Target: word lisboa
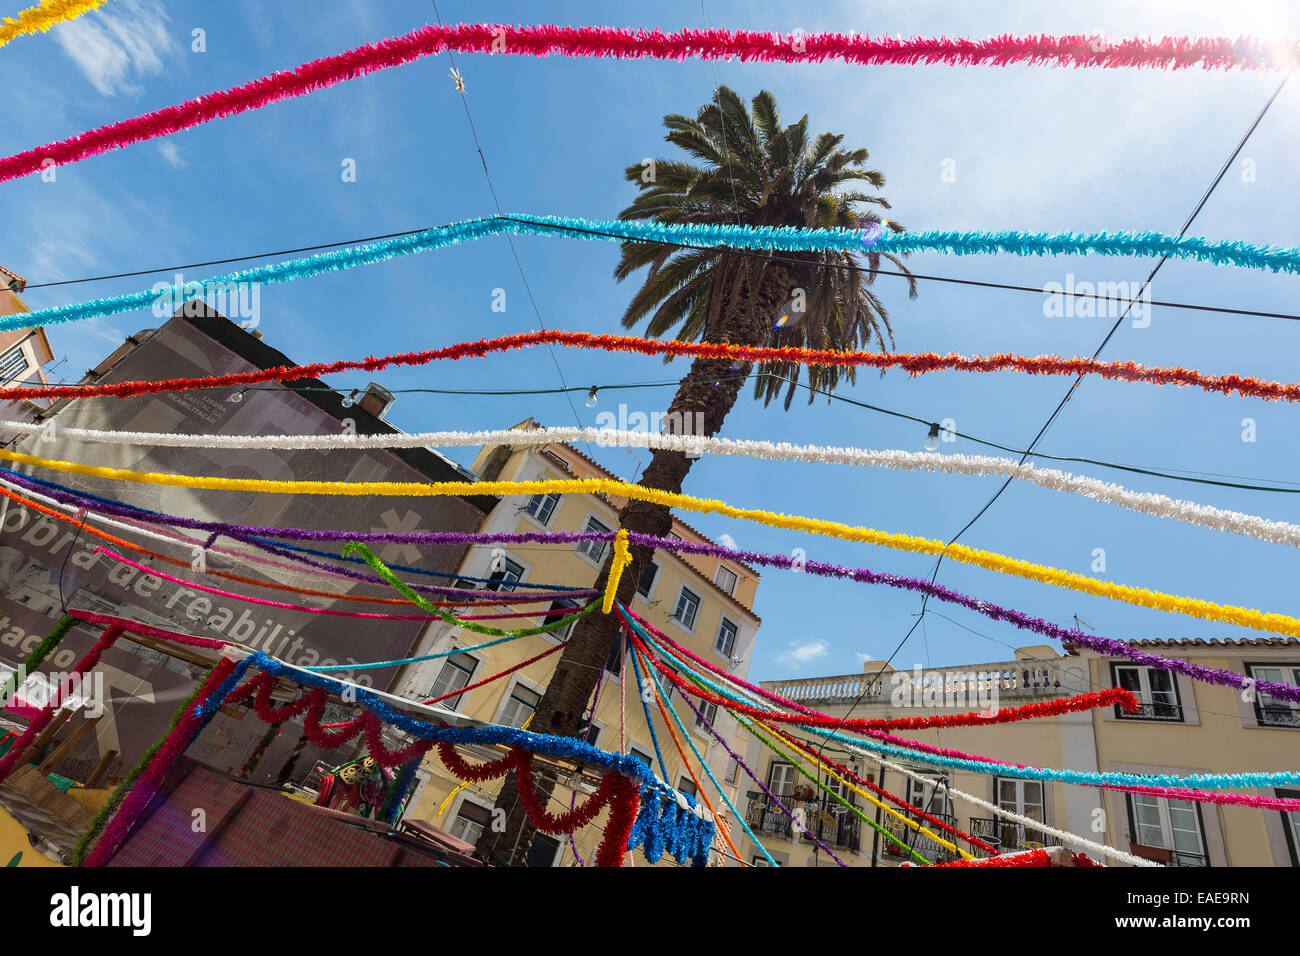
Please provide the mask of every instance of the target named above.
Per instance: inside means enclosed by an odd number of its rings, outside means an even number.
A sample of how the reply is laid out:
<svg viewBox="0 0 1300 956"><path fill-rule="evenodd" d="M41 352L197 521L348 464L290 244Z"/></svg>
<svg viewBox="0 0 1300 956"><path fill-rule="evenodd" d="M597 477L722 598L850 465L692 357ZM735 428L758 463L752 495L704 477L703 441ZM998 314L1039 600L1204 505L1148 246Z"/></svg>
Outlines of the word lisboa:
<svg viewBox="0 0 1300 956"><path fill-rule="evenodd" d="M1046 283L1043 288L1045 296L1043 311L1044 317L1119 318L1126 313L1133 317L1133 328L1147 328L1151 321L1151 297L1149 284L1137 282L1076 282L1074 273L1067 273L1065 285L1055 282Z"/></svg>
<svg viewBox="0 0 1300 956"><path fill-rule="evenodd" d="M610 410L600 411L595 420L596 427L602 429L616 429L621 432L660 433L705 437L704 412L671 412L665 413L653 412L648 415L641 411L630 411L625 403L619 403L617 414ZM616 446L629 445L639 447L639 443L622 436L610 436L597 439L596 443L602 446ZM698 453L688 456L698 458Z"/></svg>
<svg viewBox="0 0 1300 956"><path fill-rule="evenodd" d="M998 710L999 682L995 677L979 678L975 672L924 672L917 664L911 673L899 671L891 675L891 682L895 685L890 697L891 705L897 708L912 707L982 707L981 716L991 716Z"/></svg>
<svg viewBox="0 0 1300 956"><path fill-rule="evenodd" d="M194 317L202 314L201 304L233 320L244 319L237 324L246 329L257 328L260 320L260 283L240 282L184 281L182 273L176 273L172 284L159 281L150 288L157 296L152 307L153 314L160 318L167 318L179 311L186 316Z"/></svg>

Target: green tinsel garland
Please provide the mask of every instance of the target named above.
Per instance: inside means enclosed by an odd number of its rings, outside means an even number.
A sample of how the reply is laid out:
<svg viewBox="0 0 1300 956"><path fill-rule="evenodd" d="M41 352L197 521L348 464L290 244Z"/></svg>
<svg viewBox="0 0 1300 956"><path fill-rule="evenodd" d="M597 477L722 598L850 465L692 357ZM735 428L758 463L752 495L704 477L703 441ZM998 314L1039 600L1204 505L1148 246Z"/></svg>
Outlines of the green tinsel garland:
<svg viewBox="0 0 1300 956"><path fill-rule="evenodd" d="M82 866L93 845L136 781L144 771L157 752L176 728L204 686L212 672L210 668L197 683L193 691L185 700L172 717L168 731L157 740L131 769L93 819L91 825L78 842L73 855L72 866Z"/></svg>
<svg viewBox="0 0 1300 956"><path fill-rule="evenodd" d="M275 738L280 732L283 722L270 724L263 736L238 773L241 778L246 778L250 776Z"/></svg>
<svg viewBox="0 0 1300 956"><path fill-rule="evenodd" d="M557 630L577 620L596 609L600 602L596 600L577 612L547 624L531 628L506 630L494 628L461 619L430 603L403 582L364 545L357 542L350 542L342 549L342 555L346 557L353 553L359 554L382 578L403 595L423 609L440 617L448 623L470 631L494 636L511 637L529 636Z"/></svg>
<svg viewBox="0 0 1300 956"><path fill-rule="evenodd" d="M17 689L17 679L20 671L27 675L31 675L58 646L77 621L65 615L25 659L17 670L9 677L0 693L0 703L7 702Z"/></svg>

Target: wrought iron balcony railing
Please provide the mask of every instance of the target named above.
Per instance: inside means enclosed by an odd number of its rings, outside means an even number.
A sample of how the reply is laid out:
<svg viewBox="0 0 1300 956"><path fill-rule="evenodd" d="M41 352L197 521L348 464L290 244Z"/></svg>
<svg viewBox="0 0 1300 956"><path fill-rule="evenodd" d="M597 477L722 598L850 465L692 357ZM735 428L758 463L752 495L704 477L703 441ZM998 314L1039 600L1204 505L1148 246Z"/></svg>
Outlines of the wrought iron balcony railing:
<svg viewBox="0 0 1300 956"><path fill-rule="evenodd" d="M797 797L792 795L778 794L780 801L796 816L793 821L765 794L751 790L745 821L760 835L765 833L789 840L813 843L813 835L830 847L858 850L860 843L860 819L843 804L827 793L816 797Z"/></svg>

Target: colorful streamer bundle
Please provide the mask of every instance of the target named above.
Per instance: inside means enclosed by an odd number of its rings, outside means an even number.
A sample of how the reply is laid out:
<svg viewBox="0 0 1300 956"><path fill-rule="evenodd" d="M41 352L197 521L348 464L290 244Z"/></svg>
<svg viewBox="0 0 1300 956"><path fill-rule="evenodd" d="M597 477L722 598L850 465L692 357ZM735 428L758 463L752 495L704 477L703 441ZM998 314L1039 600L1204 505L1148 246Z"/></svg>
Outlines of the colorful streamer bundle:
<svg viewBox="0 0 1300 956"><path fill-rule="evenodd" d="M103 5L108 0L42 0L37 5L22 11L14 18L3 18L0 22L0 46L4 46L17 37L47 31L61 23L72 20Z"/></svg>
<svg viewBox="0 0 1300 956"><path fill-rule="evenodd" d="M1061 627L1018 611L964 595L928 581L813 561L796 563L789 556L729 549L716 545L633 533L629 535L629 543L662 550L705 555L757 565L791 569L820 576L842 578L914 591L976 612L1057 641L1164 670L1178 672L1196 681L1253 690L1281 700L1300 703L1300 687L1279 682L1261 681L1233 671L1209 667L1138 650L1125 642ZM571 543L612 540L612 533L588 532L469 533L453 532L381 533L331 532L306 529L251 527L154 515L155 520L240 538L250 535L275 535L313 540L378 540L429 545L455 545L497 543ZM63 503L86 508L105 507L97 501L56 491ZM0 488L0 493L53 517L71 520ZM137 546L87 526L85 531L132 550ZM208 572L248 583L269 586L265 583L212 570ZM11 472L14 483L49 485ZM335 572L362 580L370 580L357 573L338 568ZM585 591L566 595L574 598L590 596L599 592ZM439 602L439 606L453 606L472 602ZM687 649L672 645L676 650L694 657ZM761 689L750 686L749 690L765 694ZM149 551L155 557L175 561ZM317 596L334 597L321 591ZM800 705L784 702L798 710ZM506 596L493 599L499 604Z"/></svg>
<svg viewBox="0 0 1300 956"><path fill-rule="evenodd" d="M831 727L860 732L889 729L920 729L990 725L1056 716L1116 705L1133 714L1139 710L1139 703L1131 692L1121 688L1114 688L993 711L882 719L836 717L808 712L790 713L755 707L727 699L702 688L692 686L656 657L652 655L632 630L628 635L633 644L677 688L718 706L729 707L747 715L765 720L811 727Z"/></svg>
<svg viewBox="0 0 1300 956"><path fill-rule="evenodd" d="M443 348L346 361L280 367L216 376L64 386L28 386L9 390L15 398L125 397L169 391L247 386L274 381L282 382L356 370L376 371L393 366L417 366L436 361L478 357L544 344L652 356L687 356L697 358L724 358L739 362L784 362L814 365L903 369L913 376L938 371L991 372L1012 370L1028 374L1073 376L1096 374L1105 379L1153 384L1198 387L1205 391L1292 402L1300 401L1300 385L1236 375L1212 376L1191 369L1150 367L1138 363L1052 356L1023 357L1010 354L966 357L951 353L890 354L795 347L755 347L724 343L706 343L649 339L633 336L547 330L460 343ZM419 442L421 435L192 435L69 428L60 434L80 441L185 447L278 448L403 447L440 442ZM0 429L27 434L38 434L43 425L18 422L0 422ZM451 445L474 433L428 433Z"/></svg>
<svg viewBox="0 0 1300 956"><path fill-rule="evenodd" d="M408 483L390 482L283 481L151 473L51 460L0 449L0 459L81 475L173 487L293 494L432 496L474 494L504 495L594 493L652 502L674 508L744 519L773 527L803 531L912 552L946 556L955 561L1145 607L1300 637L1300 620L1287 616L1123 585L958 544L817 519L735 507L720 502L609 479L526 481Z"/></svg>
<svg viewBox="0 0 1300 956"><path fill-rule="evenodd" d="M1199 64L1209 68L1284 69L1298 60L1296 41L1274 43L1255 38L1174 38L1112 41L1093 36L1006 36L980 41L952 38L875 39L837 34L796 34L789 37L749 31L685 30L674 33L610 28L463 24L450 26L426 26L407 34L306 63L300 66L20 153L0 161L0 181L31 173L46 157L61 165L301 95L443 51L678 59L693 56L765 62L821 62L832 58L863 65L929 63L1002 66L1020 63L1099 67L1183 68ZM0 45L16 34L43 29L98 6L104 0L48 0L26 12L0 32Z"/></svg>
<svg viewBox="0 0 1300 956"><path fill-rule="evenodd" d="M432 228L416 233L260 266L166 290L154 288L0 318L0 331L107 316L154 306L165 295L169 301L187 301L217 294L235 284L273 284L344 270L397 257L496 236L539 235L623 242L627 241L769 251L855 251L859 245L858 230L699 224L676 224L623 220L596 221L578 218L501 215ZM900 254L925 251L956 255L1007 253L1020 256L1098 255L1160 257L1290 273L1300 272L1300 248L1144 232L1046 233L929 230L915 233L892 233L873 246L873 252ZM15 157L0 160L0 181L15 176Z"/></svg>
<svg viewBox="0 0 1300 956"><path fill-rule="evenodd" d="M1232 774L1199 774L1184 778L1162 775L1147 776L1112 772L1102 773L1029 767L966 755L894 737L879 730L865 731L866 739L834 731L818 733L827 741L833 740L848 746L853 753L861 753L864 747L871 747L915 761L970 770L980 773L1047 781L1056 781L1216 803L1235 803L1263 808L1290 810L1300 801L1233 795L1218 795L1183 787L1188 783L1211 787L1273 787L1290 786L1300 779L1300 772L1251 772ZM678 655L667 654L661 660L680 670L699 688L709 688L725 696L728 701L747 706L745 697L704 676L702 672L685 664L685 658L700 661L687 651ZM796 712L795 716L810 715L816 719L827 716L707 666L730 684ZM623 620L644 642L662 653L659 642L677 649L675 644L658 630L620 605ZM959 755L929 760L925 755L930 753ZM905 746L899 747L877 742L883 739L894 740Z"/></svg>

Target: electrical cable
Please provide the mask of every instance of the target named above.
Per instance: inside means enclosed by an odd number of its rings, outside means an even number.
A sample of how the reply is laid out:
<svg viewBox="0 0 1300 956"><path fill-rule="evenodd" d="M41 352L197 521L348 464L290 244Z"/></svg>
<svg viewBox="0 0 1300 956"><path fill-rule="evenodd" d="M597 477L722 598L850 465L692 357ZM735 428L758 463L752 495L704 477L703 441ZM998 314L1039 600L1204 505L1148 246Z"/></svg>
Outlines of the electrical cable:
<svg viewBox="0 0 1300 956"><path fill-rule="evenodd" d="M1260 110L1180 230L1178 236L1184 236L1219 184L1294 72L1294 68L1286 73L1277 87ZM1169 255L1161 255L1137 295L1133 298L1094 352L1092 358L1097 358L1118 330L1134 304L1167 260ZM1022 463L1027 460L1083 380L1080 374L1020 458ZM926 614L929 595L922 595L921 609L918 617L873 677L878 678L901 650ZM952 545L983 516L1015 479L1009 477L979 511L947 544ZM935 584L945 554L941 553L937 556L930 583ZM848 719L863 697L860 693L858 700L847 709L841 721ZM863 695L871 682L863 681ZM825 736L828 740L834 729Z"/></svg>

